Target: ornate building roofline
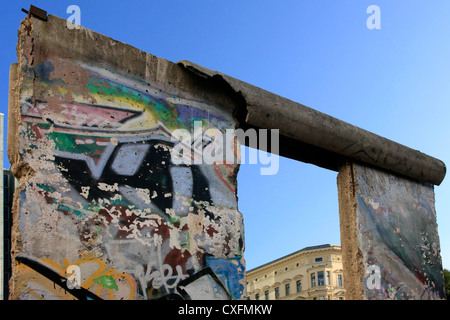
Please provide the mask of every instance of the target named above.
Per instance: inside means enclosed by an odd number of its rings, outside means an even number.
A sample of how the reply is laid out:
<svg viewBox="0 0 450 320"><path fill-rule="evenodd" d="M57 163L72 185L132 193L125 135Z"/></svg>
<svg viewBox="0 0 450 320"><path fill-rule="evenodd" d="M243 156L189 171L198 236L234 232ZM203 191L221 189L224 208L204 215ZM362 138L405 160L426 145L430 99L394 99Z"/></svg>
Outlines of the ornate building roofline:
<svg viewBox="0 0 450 320"><path fill-rule="evenodd" d="M247 271L247 276L251 273L255 273L259 271L261 271L269 267L273 267L274 265L279 264L283 262L300 254L312 253L312 252L316 251L320 252L332 250L340 250L341 248L340 246L336 245L326 244L322 244L324 245L310 246L309 246L299 250L292 253L271 261Z"/></svg>

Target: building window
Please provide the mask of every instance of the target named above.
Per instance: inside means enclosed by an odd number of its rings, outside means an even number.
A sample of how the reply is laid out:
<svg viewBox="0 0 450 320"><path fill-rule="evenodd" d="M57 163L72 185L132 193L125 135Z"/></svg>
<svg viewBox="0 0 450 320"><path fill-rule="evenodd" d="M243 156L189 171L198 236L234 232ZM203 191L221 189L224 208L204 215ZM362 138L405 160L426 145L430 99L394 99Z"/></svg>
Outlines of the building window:
<svg viewBox="0 0 450 320"><path fill-rule="evenodd" d="M279 287L276 287L275 290L275 299L279 299L280 296Z"/></svg>
<svg viewBox="0 0 450 320"><path fill-rule="evenodd" d="M269 292L267 289L265 292L265 300L269 300Z"/></svg>
<svg viewBox="0 0 450 320"><path fill-rule="evenodd" d="M290 294L290 284L286 284L285 286L285 290L286 296L289 296Z"/></svg>
<svg viewBox="0 0 450 320"><path fill-rule="evenodd" d="M259 294L255 294L255 300L259 300Z"/></svg>
<svg viewBox="0 0 450 320"><path fill-rule="evenodd" d="M330 285L330 273L328 270L326 273L326 285Z"/></svg>
<svg viewBox="0 0 450 320"><path fill-rule="evenodd" d="M312 273L311 276L311 287L315 287L316 285L316 280L315 273Z"/></svg>
<svg viewBox="0 0 450 320"><path fill-rule="evenodd" d="M323 260L322 257L318 257L320 258L315 258L315 262L321 262Z"/></svg>
<svg viewBox="0 0 450 320"><path fill-rule="evenodd" d="M337 281L337 285L338 287L342 287L343 286L342 283L342 275L338 275Z"/></svg>
<svg viewBox="0 0 450 320"><path fill-rule="evenodd" d="M319 271L318 273L317 271L317 278L318 286L323 286L324 284L324 273L323 271Z"/></svg>
<svg viewBox="0 0 450 320"><path fill-rule="evenodd" d="M297 280L296 282L296 286L297 292L301 292L302 290L302 285L301 280Z"/></svg>

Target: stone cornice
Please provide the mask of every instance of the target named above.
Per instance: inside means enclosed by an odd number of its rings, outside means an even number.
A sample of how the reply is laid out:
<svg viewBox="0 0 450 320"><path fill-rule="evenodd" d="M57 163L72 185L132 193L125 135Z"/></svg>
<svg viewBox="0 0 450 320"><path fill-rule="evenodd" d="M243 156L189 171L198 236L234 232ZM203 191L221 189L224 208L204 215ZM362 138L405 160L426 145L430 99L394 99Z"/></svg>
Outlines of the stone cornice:
<svg viewBox="0 0 450 320"><path fill-rule="evenodd" d="M321 253L335 252L341 254L341 247L336 245L329 245L331 246L316 249L306 250L303 249L286 256L280 258L267 263L260 266L247 271L247 277L256 277L260 274L266 274L271 271L275 271L275 269L280 266L288 263L291 261L310 255Z"/></svg>

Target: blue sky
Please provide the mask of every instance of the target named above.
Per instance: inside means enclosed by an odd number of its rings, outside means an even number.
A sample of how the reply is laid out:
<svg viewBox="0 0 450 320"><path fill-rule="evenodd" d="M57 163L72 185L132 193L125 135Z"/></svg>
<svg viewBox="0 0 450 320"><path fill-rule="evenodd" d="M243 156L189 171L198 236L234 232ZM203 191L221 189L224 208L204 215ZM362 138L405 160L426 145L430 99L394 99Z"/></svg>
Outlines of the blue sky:
<svg viewBox="0 0 450 320"><path fill-rule="evenodd" d="M0 67L0 112L5 113L5 130L7 126L8 75L10 64L16 61L17 28L25 15L21 10L32 4L60 17L67 18L66 8L74 3L81 8L81 25L160 57L173 61L188 60L240 79L435 157L450 165L450 58L449 23L450 0L421 1L391 0L297 0L293 1L233 0L222 1L204 0L129 1L19 0L2 3ZM242 164L238 177L239 208L245 218L247 268L252 268L307 246L327 243L340 244L336 173L310 165L281 158L278 175L261 177L258 165ZM450 182L447 176L443 183L435 188L438 226L444 268L450 269ZM369 5L378 5L381 10L381 29L368 30L366 22L370 15L366 11ZM5 167L10 167L5 153Z"/></svg>

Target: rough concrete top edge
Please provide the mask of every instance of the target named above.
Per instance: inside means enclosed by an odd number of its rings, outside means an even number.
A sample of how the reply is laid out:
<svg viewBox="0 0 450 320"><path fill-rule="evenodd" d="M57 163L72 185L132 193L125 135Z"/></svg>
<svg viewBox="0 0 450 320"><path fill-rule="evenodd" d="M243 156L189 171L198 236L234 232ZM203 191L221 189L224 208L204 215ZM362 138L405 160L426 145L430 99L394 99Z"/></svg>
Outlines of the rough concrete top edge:
<svg viewBox="0 0 450 320"><path fill-rule="evenodd" d="M446 166L442 161L418 151L325 114L296 102L290 100L217 71L212 70L189 61L183 60L177 63L194 73L205 78L220 76L237 92L243 95L247 105L247 124L269 129L279 129L281 134L324 149L354 160L378 167L420 181L438 185L443 181L446 173ZM270 117L275 120L266 120Z"/></svg>
<svg viewBox="0 0 450 320"><path fill-rule="evenodd" d="M31 32L24 36L34 37L38 39L39 47L33 53L36 63L52 58L76 60L83 63L92 64L96 67L123 74L130 78L137 79L170 94L174 94L187 99L199 100L211 103L228 112L233 112L234 103L230 97L219 88L205 85L205 80L194 75L181 66L169 60L159 57L116 39L81 26L71 29L67 27L67 20L54 15L49 14L46 21L33 16L24 18L21 25L29 19L32 25Z"/></svg>

